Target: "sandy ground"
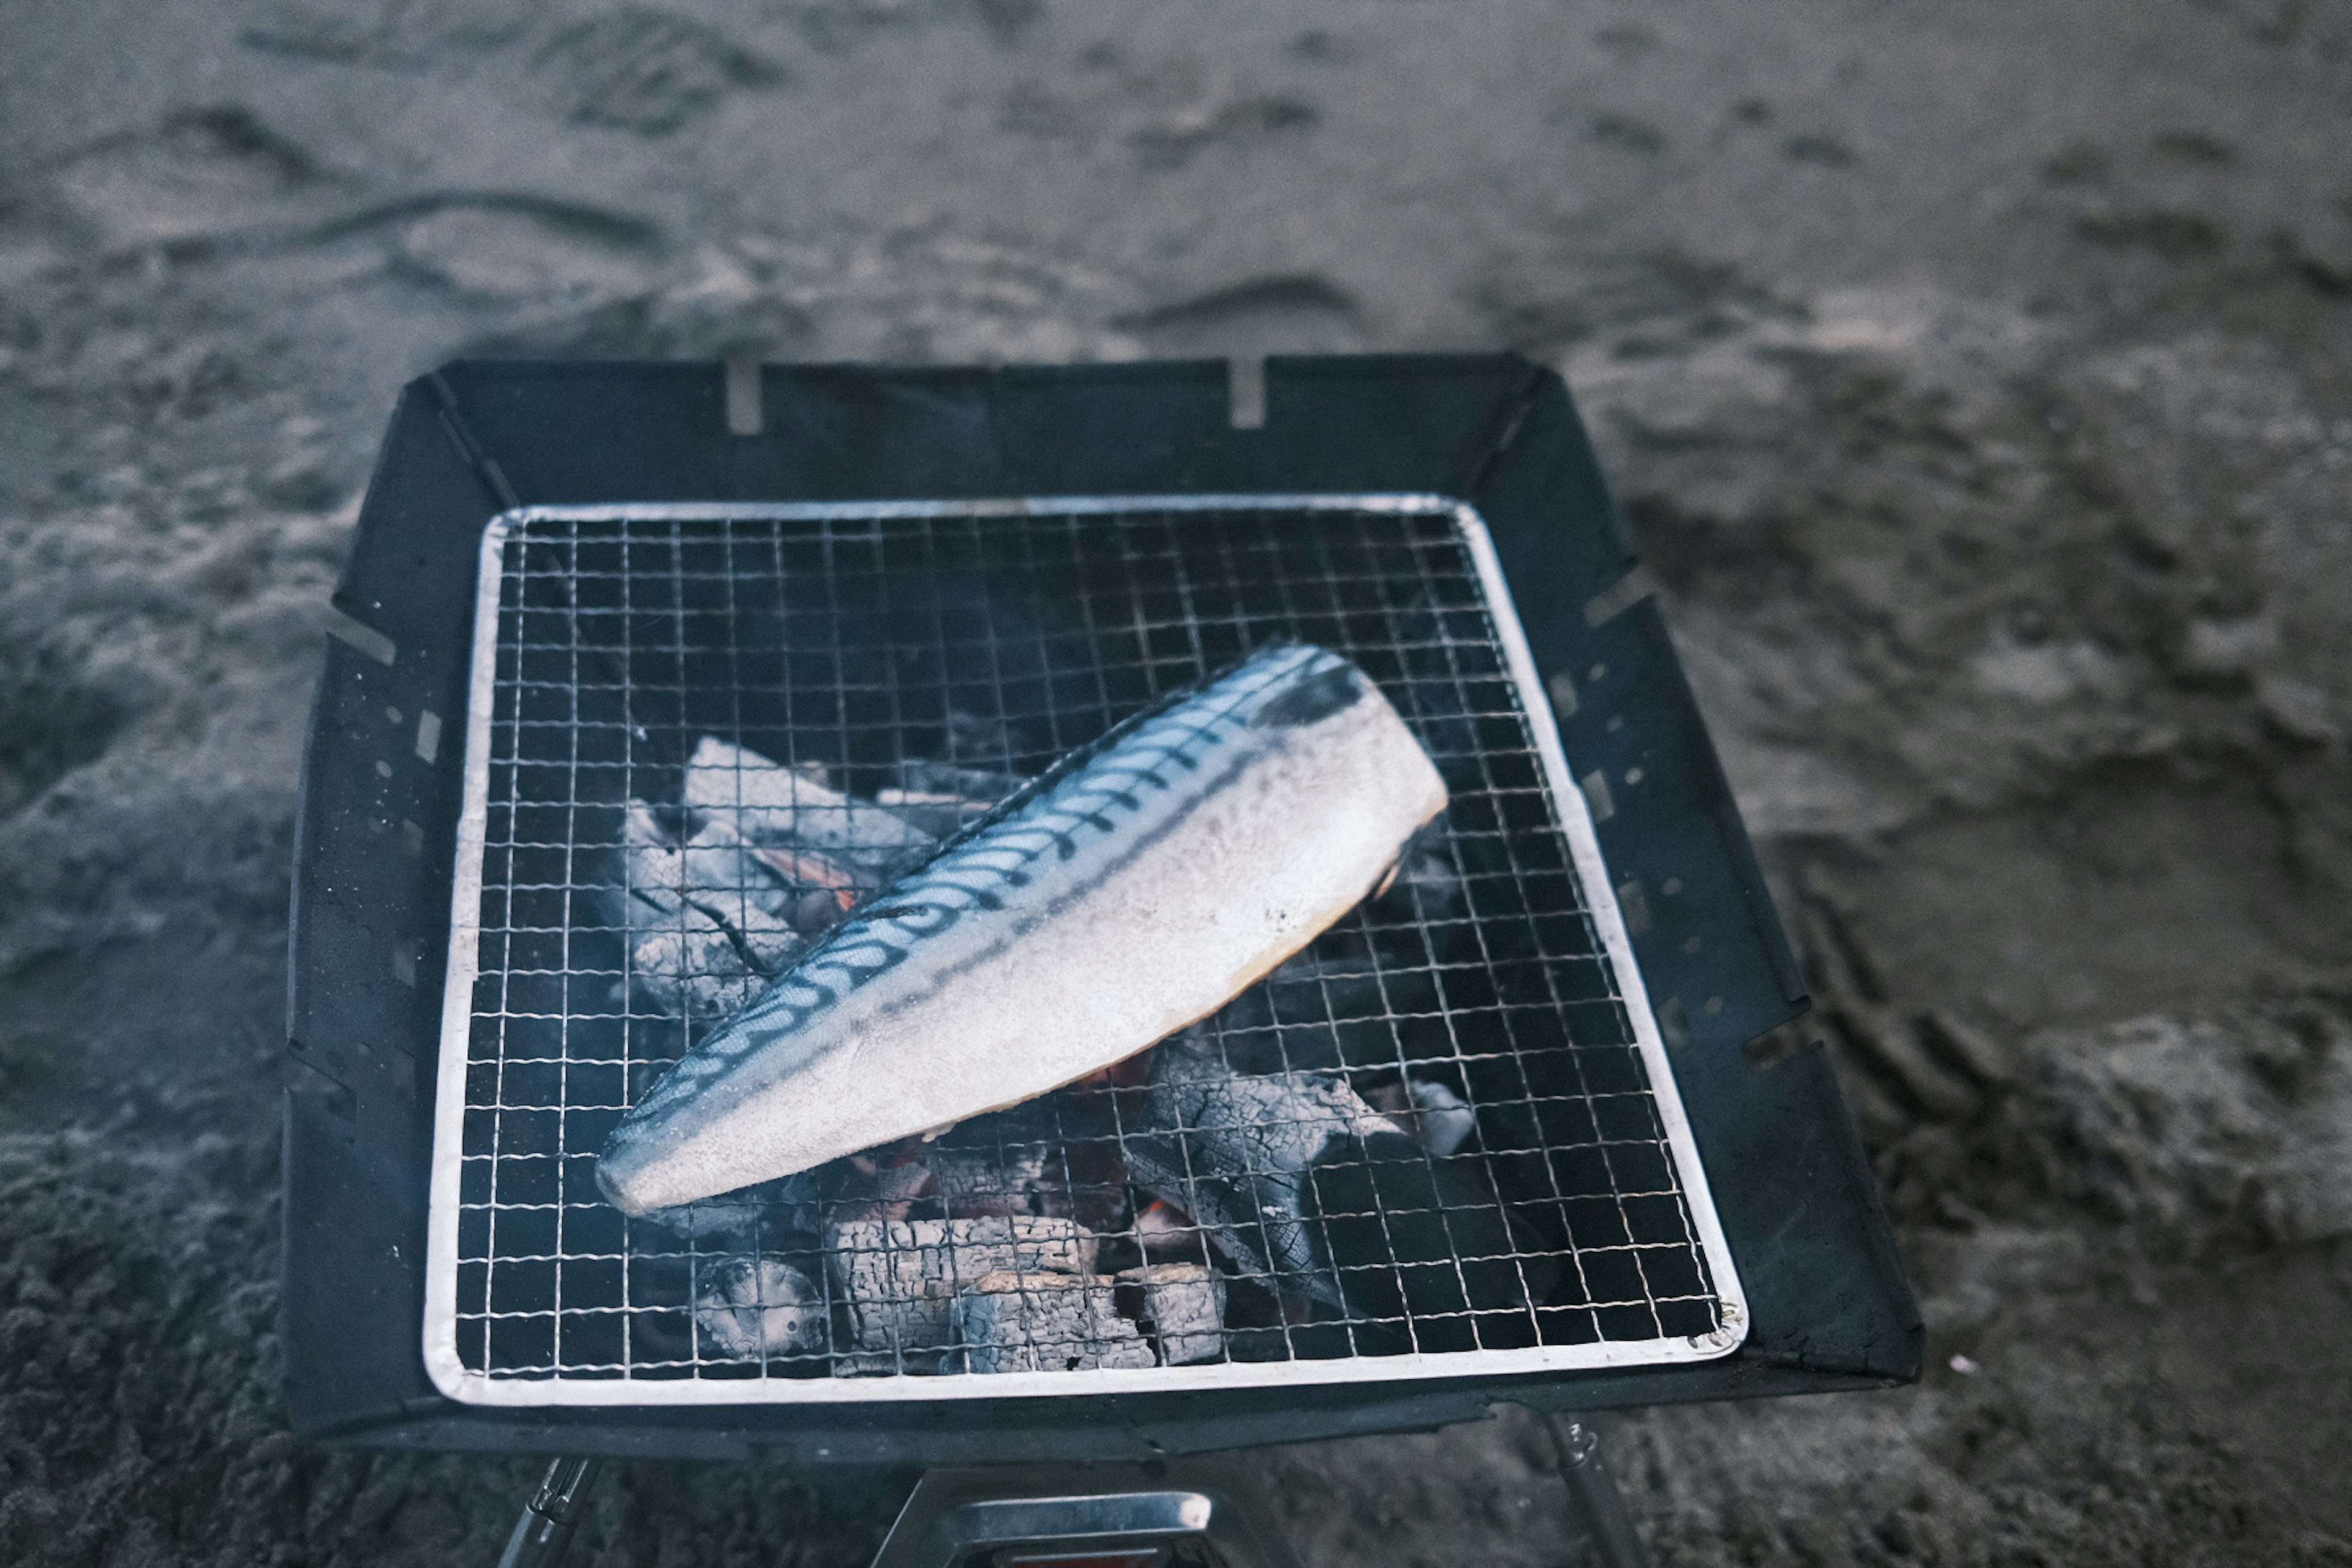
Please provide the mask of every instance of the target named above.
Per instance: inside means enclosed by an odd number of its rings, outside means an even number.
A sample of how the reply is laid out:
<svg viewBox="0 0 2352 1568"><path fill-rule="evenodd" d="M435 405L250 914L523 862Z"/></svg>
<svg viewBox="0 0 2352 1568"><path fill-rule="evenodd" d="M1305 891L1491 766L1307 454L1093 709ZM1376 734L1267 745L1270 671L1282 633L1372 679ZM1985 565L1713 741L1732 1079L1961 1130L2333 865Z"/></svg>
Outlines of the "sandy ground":
<svg viewBox="0 0 2352 1568"><path fill-rule="evenodd" d="M531 1465L298 1451L277 1412L274 1250L285 893L298 750L328 591L395 385L460 352L1051 360L1164 353L1516 346L1567 373L1637 528L1780 895L1898 1221L1930 1326L1930 1373L1903 1392L1622 1415L1607 1424L1632 1505L1662 1563L2352 1563L2352 16L2343 0L1862 0L1142 5L1132 0L760 0L671 7L494 0L13 0L0 72L0 1555L24 1565L490 1563ZM1561 1500L1531 1423L1512 1420L1273 1458L1297 1537L1316 1563L1562 1564ZM905 1478L637 1465L606 1489L578 1547L591 1564L855 1563L872 1546Z"/></svg>

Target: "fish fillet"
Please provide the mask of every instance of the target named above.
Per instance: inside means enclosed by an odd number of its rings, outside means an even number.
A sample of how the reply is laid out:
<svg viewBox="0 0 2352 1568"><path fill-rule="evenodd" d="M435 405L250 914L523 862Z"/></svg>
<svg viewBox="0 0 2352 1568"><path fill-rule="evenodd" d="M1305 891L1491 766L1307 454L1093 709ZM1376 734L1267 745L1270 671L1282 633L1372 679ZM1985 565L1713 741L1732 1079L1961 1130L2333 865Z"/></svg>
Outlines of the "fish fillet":
<svg viewBox="0 0 2352 1568"><path fill-rule="evenodd" d="M615 1128L598 1162L597 1181L615 1206L634 1215L716 1195L1029 1099L1128 1058L1223 1005L1332 924L1379 884L1411 834L1447 805L1440 773L1386 699L1350 662L1321 647L1292 643L1265 649L1221 677L1139 713L1001 805L846 919L745 1009L685 1057Z"/></svg>

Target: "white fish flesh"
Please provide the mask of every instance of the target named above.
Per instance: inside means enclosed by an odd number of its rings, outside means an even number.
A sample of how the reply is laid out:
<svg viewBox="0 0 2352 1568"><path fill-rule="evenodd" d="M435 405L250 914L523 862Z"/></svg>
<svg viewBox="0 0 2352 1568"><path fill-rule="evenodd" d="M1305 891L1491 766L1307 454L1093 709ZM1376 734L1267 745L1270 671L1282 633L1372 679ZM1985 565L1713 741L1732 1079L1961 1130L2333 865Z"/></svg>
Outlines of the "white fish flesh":
<svg viewBox="0 0 2352 1568"><path fill-rule="evenodd" d="M1447 805L1440 773L1384 696L1349 661L1318 647L1283 643L1130 719L1003 803L829 932L749 1006L687 1055L615 1128L598 1163L599 1185L619 1208L635 1215L730 1191L1029 1099L1128 1058L1219 1008L1303 947L1379 885L1411 834Z"/></svg>

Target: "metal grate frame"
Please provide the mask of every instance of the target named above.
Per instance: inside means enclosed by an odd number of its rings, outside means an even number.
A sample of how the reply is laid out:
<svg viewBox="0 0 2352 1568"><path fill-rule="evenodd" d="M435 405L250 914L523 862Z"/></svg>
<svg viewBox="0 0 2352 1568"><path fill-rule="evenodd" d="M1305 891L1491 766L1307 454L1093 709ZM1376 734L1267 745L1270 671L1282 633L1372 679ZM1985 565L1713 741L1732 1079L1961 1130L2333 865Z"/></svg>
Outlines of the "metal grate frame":
<svg viewBox="0 0 2352 1568"><path fill-rule="evenodd" d="M1013 502L532 509L501 515L485 532L437 1106L425 1359L442 1391L467 1402L517 1405L867 1400L1246 1385L1664 1363L1720 1356L1739 1343L1746 1310L1580 793L1573 784L1482 521L1469 506L1413 496L1053 498ZM744 1359L714 1348L690 1310L708 1276L744 1252L618 1215L593 1187L593 1157L615 1119L688 1044L688 1032L632 993L612 910L621 803L675 790L681 758L705 732L854 781L941 755L952 713L985 715L1030 772L1152 699L1283 635L1345 651L1381 685L1446 773L1454 803L1406 885L1360 909L1202 1033L1226 1058L1279 1073L1415 1071L1448 1082L1480 1114L1486 1151L1442 1162L1486 1171L1493 1213L1384 1196L1381 1171L1321 1171L1326 1230L1357 1226L1349 1313L1306 1326L1276 1319L1229 1333L1227 1354L1208 1364L936 1375L889 1363L879 1376L824 1376L857 1351ZM1136 1090L1086 1127L1068 1089L1048 1100L1055 1157L1086 1169L1123 1168ZM1517 1279L1518 1302L1499 1308L1464 1271ZM1430 1268L1450 1268L1459 1288L1415 1311ZM835 1293L828 1260L806 1250L782 1257ZM1397 1238L1415 1225L1443 1237L1436 1257Z"/></svg>

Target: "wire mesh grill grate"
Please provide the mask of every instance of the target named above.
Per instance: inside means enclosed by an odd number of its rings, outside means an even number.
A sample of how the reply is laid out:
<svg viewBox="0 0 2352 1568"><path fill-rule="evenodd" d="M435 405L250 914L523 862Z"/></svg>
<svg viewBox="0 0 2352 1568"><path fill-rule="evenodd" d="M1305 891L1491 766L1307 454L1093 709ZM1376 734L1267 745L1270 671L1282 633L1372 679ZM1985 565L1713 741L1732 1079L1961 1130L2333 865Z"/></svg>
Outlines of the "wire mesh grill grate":
<svg viewBox="0 0 2352 1568"><path fill-rule="evenodd" d="M1030 506L1028 510L838 509L827 516L646 510L520 515L495 547L495 638L476 684L480 821L478 926L453 952L450 1048L464 1050L461 1103L445 1088L439 1138L457 1156L432 1321L469 1380L671 1385L757 1383L734 1397L793 1397L844 1377L998 1391L981 1372L1086 1373L1159 1367L1173 1385L1216 1367L1278 1366L1308 1382L1384 1358L1599 1346L1688 1352L1736 1320L1692 1197L1706 1198L1588 903L1465 522L1452 508ZM1387 693L1447 779L1451 808L1409 847L1391 885L1219 1016L1119 1069L950 1132L652 1220L626 1219L595 1188L594 1157L626 1106L809 935L904 866L910 823L934 833L1140 707L1281 637L1344 652ZM711 819L788 773L800 808L889 826L881 843L831 826ZM734 844L682 901L643 891L649 837L688 867L698 845Z"/></svg>

